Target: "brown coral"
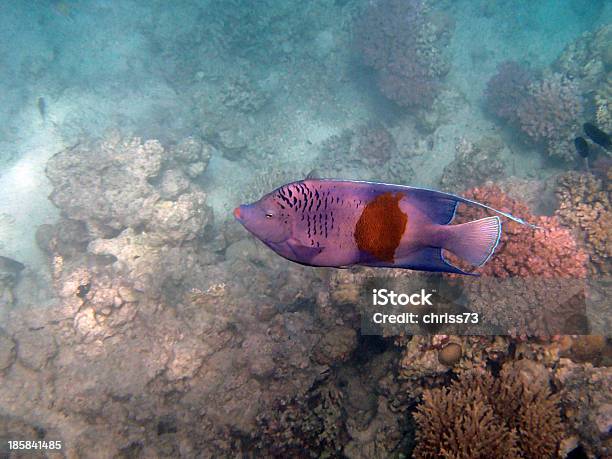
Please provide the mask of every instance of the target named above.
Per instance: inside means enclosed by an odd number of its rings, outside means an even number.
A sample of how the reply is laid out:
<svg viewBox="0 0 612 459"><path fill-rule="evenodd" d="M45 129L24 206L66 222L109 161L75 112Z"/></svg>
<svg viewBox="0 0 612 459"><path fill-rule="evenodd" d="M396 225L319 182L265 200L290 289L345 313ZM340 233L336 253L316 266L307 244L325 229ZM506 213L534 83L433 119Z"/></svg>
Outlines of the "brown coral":
<svg viewBox="0 0 612 459"><path fill-rule="evenodd" d="M589 267L592 274L609 275L612 271L610 260L612 256L612 214L611 197L612 187L611 182L599 179L592 175L571 171L558 178L556 194L559 201L559 208L556 213L559 219L566 225L579 231L583 236L583 242L589 256ZM607 170L612 171L612 167Z"/></svg>
<svg viewBox="0 0 612 459"><path fill-rule="evenodd" d="M570 141L577 128L576 120L580 118L583 110L583 103L577 85L561 74L554 74L529 86L529 97L524 98L518 107L517 114L521 130L531 139L535 142L545 144L548 154L567 160L571 160L575 157L574 150L571 146Z"/></svg>
<svg viewBox="0 0 612 459"><path fill-rule="evenodd" d="M437 388L426 391L415 416L418 425L417 444L414 453L414 458L430 458L447 457L472 459L495 457L518 458L550 458L556 453L563 431L556 397L552 395L546 381L534 381L526 378L518 363L506 365L496 379L489 373L468 372L462 375L461 379L452 383L449 388Z"/></svg>

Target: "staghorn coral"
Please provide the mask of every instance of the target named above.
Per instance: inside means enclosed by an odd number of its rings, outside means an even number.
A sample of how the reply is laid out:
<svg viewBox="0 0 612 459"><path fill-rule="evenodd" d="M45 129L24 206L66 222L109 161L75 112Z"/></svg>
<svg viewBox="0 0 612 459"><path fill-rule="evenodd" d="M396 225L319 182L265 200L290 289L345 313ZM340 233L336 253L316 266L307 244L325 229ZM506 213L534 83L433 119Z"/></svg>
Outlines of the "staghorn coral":
<svg viewBox="0 0 612 459"><path fill-rule="evenodd" d="M410 107L430 107L441 86L441 79L448 71L448 65L443 57L439 43L438 31L428 16L429 12L423 0L380 0L370 4L366 10L362 19L357 23L356 38L364 63L377 71L378 87L385 96L401 106Z"/></svg>
<svg viewBox="0 0 612 459"><path fill-rule="evenodd" d="M518 123L518 115L517 110L522 101L529 96L529 87L534 79L534 73L527 67L515 61L505 61L498 65L497 72L487 83L484 95L486 109L496 116L512 124Z"/></svg>
<svg viewBox="0 0 612 459"><path fill-rule="evenodd" d="M584 244L589 256L589 267L592 274L609 275L612 271L612 265L610 261L612 257L612 187L609 180L602 180L590 174L580 173L572 171L558 177L556 193L559 203L559 209L555 212L559 219L566 225L579 231L582 235ZM612 173L612 166L607 170Z"/></svg>
<svg viewBox="0 0 612 459"><path fill-rule="evenodd" d="M504 231L495 254L479 271L482 277L460 279L469 301L467 307L481 313L485 322L501 327L500 333L543 335L567 332L577 333L582 329L577 330L574 315L584 310L584 284L587 256L577 245L571 233L561 226L555 217L533 216L525 204L506 195L496 186L489 185L467 191L464 196L517 216L540 227L535 229L510 221L504 223ZM471 207L459 210L457 222L473 220L484 217L486 213L482 209ZM449 259L458 264L462 263L449 253Z"/></svg>
<svg viewBox="0 0 612 459"><path fill-rule="evenodd" d="M467 372L447 388L435 388L424 392L423 399L414 416L418 424L417 443L414 453L414 458L452 457L470 459L496 457L544 459L554 457L563 433L557 398L551 395L547 380L541 381L526 378L519 363L506 364L496 379L488 372Z"/></svg>
<svg viewBox="0 0 612 459"><path fill-rule="evenodd" d="M553 74L529 85L528 96L523 98L517 109L518 123L522 132L526 134L532 141L544 145L548 154L568 161L575 157L571 142L579 128L578 121L583 113L583 102L576 84L560 74Z"/></svg>

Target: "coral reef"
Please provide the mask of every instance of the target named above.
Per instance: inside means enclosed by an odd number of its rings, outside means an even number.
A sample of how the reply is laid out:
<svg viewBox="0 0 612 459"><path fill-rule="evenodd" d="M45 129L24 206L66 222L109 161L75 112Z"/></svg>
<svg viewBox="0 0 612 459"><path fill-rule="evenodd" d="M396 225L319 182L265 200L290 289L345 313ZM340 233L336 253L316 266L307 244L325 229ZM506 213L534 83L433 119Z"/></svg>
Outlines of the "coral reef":
<svg viewBox="0 0 612 459"><path fill-rule="evenodd" d="M347 433L344 427L344 418L345 414L342 405L343 392L332 383L326 382L308 392L305 396L296 398L288 402L279 402L279 406L269 414L274 417L269 418L261 416L258 420L263 437L259 440L259 449L267 450L272 457L295 457L300 456L307 452L312 457L318 457L323 451L333 454L338 454L346 441Z"/></svg>
<svg viewBox="0 0 612 459"><path fill-rule="evenodd" d="M589 266L592 274L605 275L612 273L612 240L610 230L612 226L612 187L609 180L600 179L590 174L574 172L568 172L558 177L556 194L559 202L559 207L556 214L562 223L580 232L590 261ZM607 170L612 171L612 167Z"/></svg>
<svg viewBox="0 0 612 459"><path fill-rule="evenodd" d="M591 32L586 32L574 41L568 44L553 64L553 68L560 73L570 76L579 87L582 94L589 94L594 92L594 95L605 96L605 86L610 77L609 70L612 60L609 43L612 39L612 25L606 24Z"/></svg>
<svg viewBox="0 0 612 459"><path fill-rule="evenodd" d="M575 134L580 128L579 123L583 110L583 102L576 84L560 74L553 74L531 84L528 89L528 96L523 99L517 107L517 117L520 128L532 141L544 145L548 154L566 160L572 160L575 156L574 149L572 143Z"/></svg>
<svg viewBox="0 0 612 459"><path fill-rule="evenodd" d="M127 228L137 228L152 232L176 242L201 236L201 232L213 215L204 204L205 196L201 190L190 190L176 178L177 172L172 173L172 154L168 155L157 141L141 143L140 139L123 140L117 136L97 144L80 144L57 154L49 160L46 171L54 189L49 199L70 219L84 222L92 235L109 237ZM200 142L190 137L171 151L190 176L196 177L204 170L210 155L204 153L205 147ZM154 186L154 181L160 177L163 184L160 191ZM172 200L162 199L160 192L172 198ZM162 166L170 168L162 175Z"/></svg>
<svg viewBox="0 0 612 459"><path fill-rule="evenodd" d="M610 367L593 367L591 363L577 364L562 358L553 374L553 380L556 386L561 388L560 393L565 418L569 426L570 436L567 443L571 445L580 444L590 457L608 457L612 452L612 441L610 437L610 431L612 427L612 396L609 389L612 384L612 372Z"/></svg>
<svg viewBox="0 0 612 459"><path fill-rule="evenodd" d="M555 457L559 443L564 435L557 400L551 393L548 384L548 376L543 382L527 377L521 361L513 364L505 364L498 377L494 378L489 372L466 372L448 388L435 388L424 392L423 401L418 407L415 416L418 426L416 447L414 451L414 458L439 458L441 453L450 457L465 458L478 458L497 457L550 458Z"/></svg>
<svg viewBox="0 0 612 459"><path fill-rule="evenodd" d="M0 256L0 310L11 305L13 303L14 299L13 289L17 282L21 272L25 269L25 266L19 262L6 257Z"/></svg>
<svg viewBox="0 0 612 459"><path fill-rule="evenodd" d="M430 18L428 9L422 0L380 0L370 4L356 27L356 41L364 63L377 71L378 86L383 95L401 106L410 107L430 107L436 95L440 89L442 77L448 72L448 64L442 55L440 43L445 28L437 28Z"/></svg>
<svg viewBox="0 0 612 459"><path fill-rule="evenodd" d="M483 183L487 180L493 180L501 177L504 171L504 161L500 158L504 147L503 143L496 138L490 137L485 137L474 143L465 138L458 139L455 145L455 157L453 161L445 166L440 181L441 186L445 191L456 192L460 192L466 189Z"/></svg>
<svg viewBox="0 0 612 459"><path fill-rule="evenodd" d="M223 104L227 107L245 113L254 113L258 111L265 105L269 98L267 94L259 88L251 81L243 76L242 76L226 82L223 88L221 98Z"/></svg>
<svg viewBox="0 0 612 459"><path fill-rule="evenodd" d="M334 364L346 361L357 344L355 329L330 307L318 316L311 313L319 280L315 272L283 260L259 244L242 237L234 242L211 237L212 214L206 205L206 197L187 170L192 165L203 160L205 148L193 138L166 149L159 142L114 138L61 151L49 161L47 172L54 186L52 197L64 217L55 225L42 226L36 237L49 258L56 298L48 307L29 303L24 296L21 307L5 310L7 327L0 332L0 413L26 424L39 422L46 432L43 437L64 440L67 454L87 457L85 450L105 451L106 456L137 454L147 457L225 456L245 449L244 439L256 435L258 416L267 416L279 400L289 400L307 392Z"/></svg>
<svg viewBox="0 0 612 459"><path fill-rule="evenodd" d="M371 122L364 125L359 126L354 130L346 129L338 134L329 137L323 141L320 147L320 162L317 166L329 177L351 177L365 179L373 179L404 183L410 179L414 174L409 162L399 150L391 132L379 123Z"/></svg>
<svg viewBox="0 0 612 459"><path fill-rule="evenodd" d="M560 225L556 217L534 216L524 204L507 196L497 187L490 185L469 190L463 196L518 216L540 228L535 229L510 221L504 223L504 231L495 255L479 272L483 276L478 278L460 279L469 300L468 307L482 314L484 320L502 327L501 333L537 335L546 335L573 331L577 334L581 329L575 329L574 315L584 310L584 284L587 256L577 245L571 233ZM483 217L486 213L480 209L472 207L459 210L457 222L473 220ZM513 323L517 327L512 330L502 328ZM462 263L449 254L449 258L457 263ZM563 295L556 294L561 288Z"/></svg>
<svg viewBox="0 0 612 459"><path fill-rule="evenodd" d="M518 117L517 108L529 94L528 90L535 77L534 72L525 66L515 61L505 61L498 65L497 72L488 82L485 91L485 104L488 111L498 117L514 125L518 122Z"/></svg>
<svg viewBox="0 0 612 459"><path fill-rule="evenodd" d="M372 123L360 128L357 134L357 143L356 152L367 165L372 166L377 166L384 165L392 156L396 150L395 140L389 131L379 124Z"/></svg>

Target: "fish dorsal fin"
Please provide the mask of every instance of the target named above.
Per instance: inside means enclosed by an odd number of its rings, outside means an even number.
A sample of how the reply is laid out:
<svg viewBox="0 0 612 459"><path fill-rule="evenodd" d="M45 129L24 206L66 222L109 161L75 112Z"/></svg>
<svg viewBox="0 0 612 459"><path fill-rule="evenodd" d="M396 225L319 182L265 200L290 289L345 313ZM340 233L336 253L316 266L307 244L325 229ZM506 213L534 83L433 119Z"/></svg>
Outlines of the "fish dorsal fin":
<svg viewBox="0 0 612 459"><path fill-rule="evenodd" d="M319 178L321 178L318 170L317 169L313 169L306 175L305 180L321 179Z"/></svg>

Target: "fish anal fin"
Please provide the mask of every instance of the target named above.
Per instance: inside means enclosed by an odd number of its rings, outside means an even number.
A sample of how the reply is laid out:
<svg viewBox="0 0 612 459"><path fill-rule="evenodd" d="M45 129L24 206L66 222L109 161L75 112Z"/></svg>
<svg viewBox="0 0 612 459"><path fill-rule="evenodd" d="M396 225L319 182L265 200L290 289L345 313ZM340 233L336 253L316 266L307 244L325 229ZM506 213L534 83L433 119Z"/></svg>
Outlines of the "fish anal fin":
<svg viewBox="0 0 612 459"><path fill-rule="evenodd" d="M401 258L397 259L392 263L388 262L370 262L361 264L374 267L385 267L400 268L433 272L443 272L477 276L478 274L466 272L446 261L443 256L441 248L433 247L425 247Z"/></svg>

